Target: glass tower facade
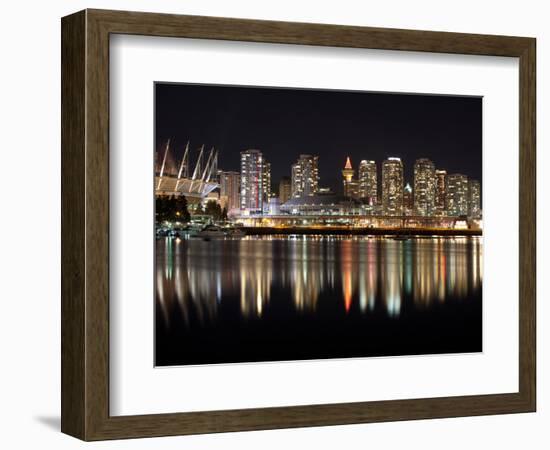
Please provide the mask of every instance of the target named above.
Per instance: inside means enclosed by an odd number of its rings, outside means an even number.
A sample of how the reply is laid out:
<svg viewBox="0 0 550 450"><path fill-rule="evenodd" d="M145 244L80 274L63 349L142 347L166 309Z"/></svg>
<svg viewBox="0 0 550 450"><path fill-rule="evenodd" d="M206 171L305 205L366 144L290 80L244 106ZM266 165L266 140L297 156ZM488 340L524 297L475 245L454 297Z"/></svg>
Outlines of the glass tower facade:
<svg viewBox="0 0 550 450"><path fill-rule="evenodd" d="M430 216L434 213L435 201L435 195L436 191L435 186L435 167L432 161L425 158L416 160L414 167L414 187L413 191L414 195L414 211L416 215L423 216Z"/></svg>
<svg viewBox="0 0 550 450"><path fill-rule="evenodd" d="M263 166L263 156L261 151L253 149L247 150L241 152L241 169L240 174L241 178L240 201L240 206L241 212L251 214L258 214L262 212L264 191L263 184L263 177L264 173Z"/></svg>
<svg viewBox="0 0 550 450"><path fill-rule="evenodd" d="M219 178L220 176L220 197L226 197L226 207L228 211L240 209L240 172L224 171L220 171Z"/></svg>
<svg viewBox="0 0 550 450"><path fill-rule="evenodd" d="M471 179L469 181L468 194L469 198L468 213L472 218L479 218L481 215L481 192L480 181Z"/></svg>
<svg viewBox="0 0 550 450"><path fill-rule="evenodd" d="M447 193L446 198L447 214L451 216L464 216L468 214L468 179L466 175L458 174L450 174L447 178Z"/></svg>
<svg viewBox="0 0 550 450"><path fill-rule="evenodd" d="M404 190L403 181L403 165L400 158L391 157L383 161L382 168L382 204L384 214L392 216L398 215L402 215L403 205L403 194Z"/></svg>
<svg viewBox="0 0 550 450"><path fill-rule="evenodd" d="M360 198L365 199L369 205L376 205L378 197L377 188L377 169L375 161L361 160L359 168L359 194Z"/></svg>
<svg viewBox="0 0 550 450"><path fill-rule="evenodd" d="M446 205L447 183L447 174L446 170L435 170L435 213L440 216L446 214Z"/></svg>
<svg viewBox="0 0 550 450"><path fill-rule="evenodd" d="M262 200L265 206L269 204L269 199L271 196L271 165L264 157L262 163L262 183L263 191Z"/></svg>
<svg viewBox="0 0 550 450"><path fill-rule="evenodd" d="M292 165L292 175L291 179L292 189L292 197L297 198L305 196L314 196L318 191L319 178L318 167L318 156L302 154L296 163Z"/></svg>

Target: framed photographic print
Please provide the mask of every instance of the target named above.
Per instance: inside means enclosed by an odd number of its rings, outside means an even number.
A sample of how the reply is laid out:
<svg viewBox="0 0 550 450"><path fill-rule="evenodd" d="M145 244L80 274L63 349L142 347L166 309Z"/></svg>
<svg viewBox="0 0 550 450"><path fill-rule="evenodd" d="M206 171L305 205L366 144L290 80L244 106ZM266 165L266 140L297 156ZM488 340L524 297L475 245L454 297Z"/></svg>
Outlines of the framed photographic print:
<svg viewBox="0 0 550 450"><path fill-rule="evenodd" d="M535 38L526 38L96 10L87 10L62 18L62 431L85 440L96 440L535 411L535 278Z"/></svg>

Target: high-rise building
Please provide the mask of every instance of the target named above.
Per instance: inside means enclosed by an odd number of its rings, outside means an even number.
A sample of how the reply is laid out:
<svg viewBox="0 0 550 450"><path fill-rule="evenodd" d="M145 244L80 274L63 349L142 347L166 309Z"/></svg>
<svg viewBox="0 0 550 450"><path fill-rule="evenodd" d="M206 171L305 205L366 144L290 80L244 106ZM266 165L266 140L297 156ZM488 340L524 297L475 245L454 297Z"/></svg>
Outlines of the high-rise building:
<svg viewBox="0 0 550 450"><path fill-rule="evenodd" d="M224 199L226 208L228 212L232 210L240 209L240 173L231 171L219 171L220 191L220 199Z"/></svg>
<svg viewBox="0 0 550 450"><path fill-rule="evenodd" d="M406 215L411 215L414 211L414 205L413 190L410 184L408 182L405 186L403 194L403 214Z"/></svg>
<svg viewBox="0 0 550 450"><path fill-rule="evenodd" d="M316 194L318 190L319 177L318 170L318 156L302 154L296 163L292 165L292 177L291 181L292 187L292 197L297 198L305 196L312 196Z"/></svg>
<svg viewBox="0 0 550 450"><path fill-rule="evenodd" d="M262 200L265 206L269 204L269 199L271 196L271 165L264 157L262 167L262 174L263 180L262 178L263 195Z"/></svg>
<svg viewBox="0 0 550 450"><path fill-rule="evenodd" d="M343 181L344 192L344 196L351 197L353 196L353 192L354 188L353 184L354 170L351 163L349 155L346 160L345 166L342 171Z"/></svg>
<svg viewBox="0 0 550 450"><path fill-rule="evenodd" d="M280 204L283 204L291 198L292 194L292 189L291 178L289 177L282 177L279 183L279 198Z"/></svg>
<svg viewBox="0 0 550 450"><path fill-rule="evenodd" d="M291 166L291 198L298 198L302 196L302 168L298 161Z"/></svg>
<svg viewBox="0 0 550 450"><path fill-rule="evenodd" d="M258 214L262 212L263 204L263 173L263 156L261 151L253 149L241 151L241 169L240 208L242 213L247 214Z"/></svg>
<svg viewBox="0 0 550 450"><path fill-rule="evenodd" d="M468 214L468 180L467 176L460 174L451 174L447 176L447 191L446 200L447 214L453 216L460 216Z"/></svg>
<svg viewBox="0 0 550 450"><path fill-rule="evenodd" d="M403 207L403 166L400 158L391 157L382 162L382 204L384 215L401 215Z"/></svg>
<svg viewBox="0 0 550 450"><path fill-rule="evenodd" d="M359 168L359 197L365 200L370 205L376 205L378 196L377 191L377 172L376 163L373 161L361 160Z"/></svg>
<svg viewBox="0 0 550 450"><path fill-rule="evenodd" d="M351 181L346 183L345 186L345 195L354 199L358 199L359 197L359 181L356 179L352 179Z"/></svg>
<svg viewBox="0 0 550 450"><path fill-rule="evenodd" d="M446 213L447 178L447 174L446 170L435 170L435 213L438 215L445 215Z"/></svg>
<svg viewBox="0 0 550 450"><path fill-rule="evenodd" d="M417 159L414 166L414 211L416 215L423 216L430 216L434 214L435 200L435 167L432 161L426 158Z"/></svg>
<svg viewBox="0 0 550 450"><path fill-rule="evenodd" d="M354 178L355 171L352 167L351 162L349 157L347 157L345 166L342 172L343 178L344 196L354 198L359 198L360 194L359 191L359 181Z"/></svg>
<svg viewBox="0 0 550 450"><path fill-rule="evenodd" d="M479 218L481 215L481 194L480 181L471 179L468 182L468 215L473 218Z"/></svg>

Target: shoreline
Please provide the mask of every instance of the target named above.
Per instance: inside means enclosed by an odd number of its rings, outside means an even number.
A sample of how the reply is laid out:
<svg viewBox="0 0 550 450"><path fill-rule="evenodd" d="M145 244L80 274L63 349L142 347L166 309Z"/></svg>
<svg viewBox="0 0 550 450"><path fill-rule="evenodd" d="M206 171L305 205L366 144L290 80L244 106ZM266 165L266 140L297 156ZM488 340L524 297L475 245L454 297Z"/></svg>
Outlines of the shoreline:
<svg viewBox="0 0 550 450"><path fill-rule="evenodd" d="M286 227L282 228L272 227L242 227L242 230L248 235L343 235L368 235L379 236L383 235L402 236L463 236L467 237L476 236L482 236L482 230L466 229L462 230L458 229L432 229L420 228L416 229L408 228L364 228L352 227L354 228L342 227L319 228L311 227Z"/></svg>

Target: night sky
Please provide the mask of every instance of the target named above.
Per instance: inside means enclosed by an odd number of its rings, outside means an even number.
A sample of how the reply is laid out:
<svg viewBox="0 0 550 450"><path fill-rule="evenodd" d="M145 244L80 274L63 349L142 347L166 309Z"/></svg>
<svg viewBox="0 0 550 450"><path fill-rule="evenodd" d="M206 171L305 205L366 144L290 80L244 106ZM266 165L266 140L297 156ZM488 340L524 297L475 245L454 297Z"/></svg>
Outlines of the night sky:
<svg viewBox="0 0 550 450"><path fill-rule="evenodd" d="M186 142L190 139L193 165L202 144L209 150L212 146L219 150L219 169L239 171L240 151L252 148L261 150L272 166L272 190L278 192L278 181L283 176L290 176L290 167L301 153L319 155L320 187L330 187L338 192L342 190L342 171L348 154L356 173L361 159L376 160L380 179L381 162L389 156L402 157L405 171L405 182L413 183L413 165L415 160L422 157L430 158L437 168L445 169L450 173L462 173L482 182L482 99L478 97L392 94L354 91L291 89L209 85L155 83L156 151L162 148L170 137L178 158L182 156Z"/></svg>

